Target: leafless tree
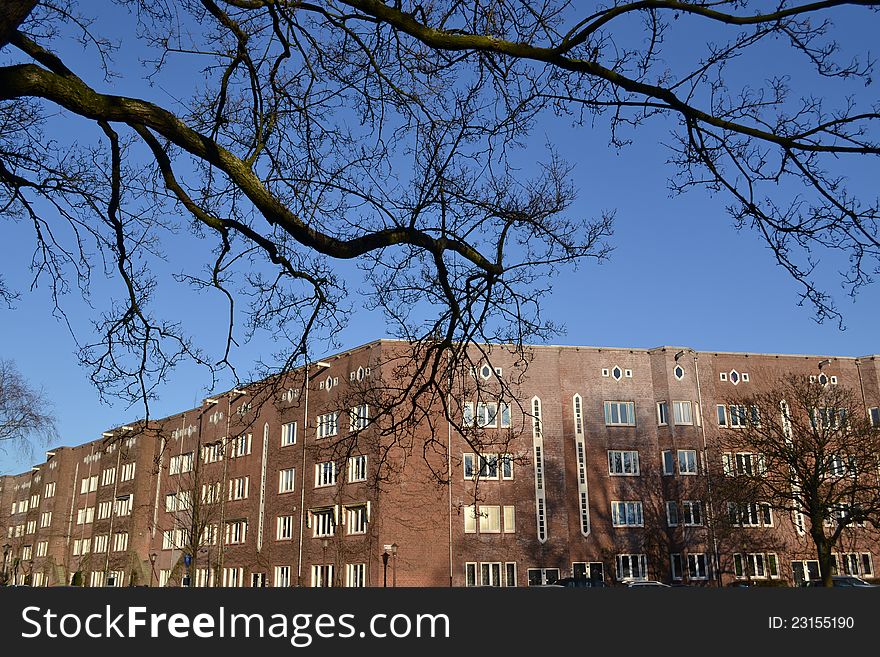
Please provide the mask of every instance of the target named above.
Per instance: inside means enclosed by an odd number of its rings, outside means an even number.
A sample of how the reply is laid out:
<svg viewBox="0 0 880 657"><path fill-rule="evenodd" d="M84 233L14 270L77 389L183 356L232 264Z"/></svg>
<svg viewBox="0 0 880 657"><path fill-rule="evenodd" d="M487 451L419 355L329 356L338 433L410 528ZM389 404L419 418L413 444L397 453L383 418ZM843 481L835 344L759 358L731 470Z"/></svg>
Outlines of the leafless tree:
<svg viewBox="0 0 880 657"><path fill-rule="evenodd" d="M416 3L369 0L245 0L121 1L134 14L130 32L102 35L99 5L68 0L6 0L0 13L0 180L1 213L34 227L34 274L51 285L59 314L63 295L75 286L87 296L94 277L105 273L120 284L117 298L99 311L94 339L84 340L80 355L100 392L148 402L165 376L187 358L214 372L232 370L239 336L269 335L281 345L259 374L304 363L352 317L352 285L367 307L385 312L390 332L415 347L403 371L417 376L404 389L426 396L405 421L410 422L448 397L447 383L467 371L480 343L505 343L516 357L524 345L556 332L541 310L553 273L608 256L613 212L597 210L594 219L570 216L576 191L570 166L550 148L541 158L524 149L539 122L550 118L608 131L612 149L641 138L646 123L666 124L673 191L697 187L724 194L737 225L755 229L822 319L840 317L832 299L816 284L812 263L825 250L850 259L846 282L852 292L869 282L878 260L877 202L846 182L847 166L876 167L877 102L858 85L871 84L872 60L845 54L834 39L834 19L849 9L872 21L878 2L779 2L763 13L739 2L620 1L587 10L568 0ZM177 282L217 295L229 308L219 355L199 344L185 327L156 308L164 248L186 230L203 250L191 249ZM121 38L141 53L148 68L140 97L113 94L114 52ZM148 84L202 66L203 76L190 97L169 102ZM780 52L805 61L803 97L792 91ZM95 66L74 65L61 47L71 36L82 40ZM766 82L735 71L748 56L762 57ZM93 129L93 143L68 138L72 127ZM529 180L520 171L523 159L542 160ZM824 81L836 84L833 103L817 96ZM360 268L359 279L345 273L346 261ZM668 52L673 43L688 43L687 53Z"/></svg>
<svg viewBox="0 0 880 657"><path fill-rule="evenodd" d="M726 466L740 488L753 500L768 504L776 511L791 516L813 540L824 585L831 586L832 554L838 544L849 543L853 533L860 533L865 541L880 528L880 430L873 426L861 397L849 388L807 376L787 375L767 392L732 401L730 408L741 428L725 432L722 445L733 455L743 454L747 461L730 463Z"/></svg>
<svg viewBox="0 0 880 657"><path fill-rule="evenodd" d="M12 361L0 359L0 444L12 445L17 449L28 449L34 440L44 443L56 436L55 418L51 415L51 405L42 392L31 387L14 365Z"/></svg>

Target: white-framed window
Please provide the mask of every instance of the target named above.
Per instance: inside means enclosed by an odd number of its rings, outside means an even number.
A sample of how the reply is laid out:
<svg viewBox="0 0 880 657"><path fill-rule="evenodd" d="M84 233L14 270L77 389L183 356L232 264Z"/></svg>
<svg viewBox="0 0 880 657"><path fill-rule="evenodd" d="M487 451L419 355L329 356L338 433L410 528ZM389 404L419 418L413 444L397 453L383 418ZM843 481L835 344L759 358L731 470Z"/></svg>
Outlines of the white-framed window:
<svg viewBox="0 0 880 657"><path fill-rule="evenodd" d="M240 544L246 541L247 535L248 521L245 519L238 519L236 520L228 521L226 524L226 537L225 544Z"/></svg>
<svg viewBox="0 0 880 657"><path fill-rule="evenodd" d="M676 501L666 501L665 503L667 522L668 527L677 527L680 523L678 504Z"/></svg>
<svg viewBox="0 0 880 657"><path fill-rule="evenodd" d="M864 577L873 577L874 573L873 568L873 562L871 553L865 552L852 552L850 553L832 553L833 559L832 565L836 574L850 575Z"/></svg>
<svg viewBox="0 0 880 657"><path fill-rule="evenodd" d="M694 423L692 404L692 401L673 401L673 413L674 423L677 425L693 425Z"/></svg>
<svg viewBox="0 0 880 657"><path fill-rule="evenodd" d="M698 469L697 462L697 454L696 450L678 450L677 453L678 460L679 474L688 475L697 474Z"/></svg>
<svg viewBox="0 0 880 657"><path fill-rule="evenodd" d="M335 509L330 508L328 509L315 509L310 512L310 520L313 531L313 537L319 538L324 537L331 537L335 535L335 528L336 524Z"/></svg>
<svg viewBox="0 0 880 657"><path fill-rule="evenodd" d="M474 425L475 418L474 411L474 406L473 402L464 402L462 409L462 422L465 427L469 427Z"/></svg>
<svg viewBox="0 0 880 657"><path fill-rule="evenodd" d="M36 509L39 505L40 500L40 496L37 494L35 494L31 496L30 501L30 508L32 509Z"/></svg>
<svg viewBox="0 0 880 657"><path fill-rule="evenodd" d="M289 422L281 425L281 446L288 446L296 444L297 436L297 422Z"/></svg>
<svg viewBox="0 0 880 657"><path fill-rule="evenodd" d="M682 503L682 524L686 526L701 526L703 523L702 508L701 501L695 500L684 500Z"/></svg>
<svg viewBox="0 0 880 657"><path fill-rule="evenodd" d="M286 493L294 491L295 483L295 468L290 468L288 469L283 469L279 471L279 493Z"/></svg>
<svg viewBox="0 0 880 657"><path fill-rule="evenodd" d="M326 462L315 463L315 487L335 486L337 479L337 470L335 461L326 461Z"/></svg>
<svg viewBox="0 0 880 657"><path fill-rule="evenodd" d="M29 520L26 525L27 529L25 534L34 534L36 531L36 520Z"/></svg>
<svg viewBox="0 0 880 657"><path fill-rule="evenodd" d="M880 428L880 407L873 407L868 409L868 413L870 420L872 428Z"/></svg>
<svg viewBox="0 0 880 657"><path fill-rule="evenodd" d="M766 463L763 455L744 452L731 453L726 451L722 456L723 473L727 476L742 476L763 475L766 471Z"/></svg>
<svg viewBox="0 0 880 657"><path fill-rule="evenodd" d="M705 553L690 553L687 555L688 573L689 579L694 580L703 580L708 579L707 557Z"/></svg>
<svg viewBox="0 0 880 657"><path fill-rule="evenodd" d="M21 561L26 562L32 559L32 554L33 550L31 545L27 545L22 547L21 552Z"/></svg>
<svg viewBox="0 0 880 657"><path fill-rule="evenodd" d="M122 464L121 468L120 479L121 482L129 481L133 479L135 474L136 464L135 462L131 462Z"/></svg>
<svg viewBox="0 0 880 657"><path fill-rule="evenodd" d="M361 404L349 410L349 414L350 424L349 431L359 431L365 429L369 425L370 417L369 408L368 404Z"/></svg>
<svg viewBox="0 0 880 657"><path fill-rule="evenodd" d="M119 532L114 534L113 551L126 551L128 548L128 542L129 536L128 532Z"/></svg>
<svg viewBox="0 0 880 657"><path fill-rule="evenodd" d="M274 574L273 583L274 587L286 588L291 586L291 566L276 566L274 569Z"/></svg>
<svg viewBox="0 0 880 657"><path fill-rule="evenodd" d="M223 587L244 587L244 575L242 567L224 567L223 571L222 582Z"/></svg>
<svg viewBox="0 0 880 657"><path fill-rule="evenodd" d="M317 416L317 438L324 438L338 435L338 412L332 412Z"/></svg>
<svg viewBox="0 0 880 657"><path fill-rule="evenodd" d="M90 552L90 547L91 541L90 537L85 539L75 539L73 546L73 555L76 556L87 554Z"/></svg>
<svg viewBox="0 0 880 657"><path fill-rule="evenodd" d="M675 458L674 453L670 450L665 450L661 452L662 470L663 475L675 475Z"/></svg>
<svg viewBox="0 0 880 657"><path fill-rule="evenodd" d="M36 544L35 557L46 557L48 552L48 541L41 541Z"/></svg>
<svg viewBox="0 0 880 657"><path fill-rule="evenodd" d="M367 478L367 455L357 455L349 458L348 463L348 482L354 482L365 481Z"/></svg>
<svg viewBox="0 0 880 657"><path fill-rule="evenodd" d="M50 527L52 519L52 514L51 510L46 512L42 512L40 518L40 528L46 528Z"/></svg>
<svg viewBox="0 0 880 657"><path fill-rule="evenodd" d="M231 501L245 499L248 497L249 481L249 477L247 476L231 479L229 482L229 495L228 499Z"/></svg>
<svg viewBox="0 0 880 657"><path fill-rule="evenodd" d="M515 533L516 524L515 517L515 505L504 505L502 508L503 516L503 520L502 524L504 533Z"/></svg>
<svg viewBox="0 0 880 657"><path fill-rule="evenodd" d="M527 570L528 586L533 586L550 584L556 581L560 578L560 572L558 568L530 568Z"/></svg>
<svg viewBox="0 0 880 657"><path fill-rule="evenodd" d="M463 507L464 523L464 533L488 533L492 534L499 533L515 533L515 506L511 505L502 506L492 505L481 505L477 507L472 505Z"/></svg>
<svg viewBox="0 0 880 657"><path fill-rule="evenodd" d="M334 580L334 568L333 564L317 564L311 566L312 576L312 587L332 587Z"/></svg>
<svg viewBox="0 0 880 657"><path fill-rule="evenodd" d="M736 578L741 579L748 578L765 579L769 578L774 579L779 577L778 562L776 553L747 553L749 554L734 553L734 574Z"/></svg>
<svg viewBox="0 0 880 657"><path fill-rule="evenodd" d="M99 503L97 507L97 519L100 520L109 518L111 514L112 508L112 502L108 501L104 501ZM167 503L166 505L166 511L167 509Z"/></svg>
<svg viewBox="0 0 880 657"><path fill-rule="evenodd" d="M116 475L116 469L114 468L103 469L101 476L101 486L111 485L115 483Z"/></svg>
<svg viewBox="0 0 880 657"><path fill-rule="evenodd" d="M671 575L673 580L679 580L683 579L683 564L682 555L679 553L670 554Z"/></svg>
<svg viewBox="0 0 880 657"><path fill-rule="evenodd" d="M176 455L171 457L169 465L169 474L174 475L189 472L192 470L193 460L193 456L192 451L188 453Z"/></svg>
<svg viewBox="0 0 880 657"><path fill-rule="evenodd" d="M511 428L511 408L509 403L505 402L499 402L499 415L498 413L499 420L499 428Z"/></svg>
<svg viewBox="0 0 880 657"><path fill-rule="evenodd" d="M107 552L109 545L109 534L100 534L95 536L94 537L94 552L99 554Z"/></svg>
<svg viewBox="0 0 880 657"><path fill-rule="evenodd" d="M239 458L251 454L252 446L252 433L247 433L239 436L232 441L230 453L230 458Z"/></svg>
<svg viewBox="0 0 880 657"><path fill-rule="evenodd" d="M220 481L213 482L202 484L201 501L204 504L215 504L221 502L221 491L222 489Z"/></svg>
<svg viewBox="0 0 880 657"><path fill-rule="evenodd" d="M481 454L465 453L463 457L464 479L496 479L513 480L513 456L509 454L485 453Z"/></svg>
<svg viewBox="0 0 880 657"><path fill-rule="evenodd" d="M199 588L208 588L214 586L214 569L205 567L201 567L196 569L195 574L195 586Z"/></svg>
<svg viewBox="0 0 880 657"><path fill-rule="evenodd" d="M727 502L728 514L728 519L731 524L746 527L750 527L773 526L773 522L772 509L768 503L753 502L740 504L733 502Z"/></svg>
<svg viewBox="0 0 880 657"><path fill-rule="evenodd" d="M217 545L219 534L219 525L215 523L213 524L209 524L204 526L201 533L201 544L205 546Z"/></svg>
<svg viewBox="0 0 880 657"><path fill-rule="evenodd" d="M478 427L485 428L493 428L498 426L498 405L494 402L478 402L476 407L477 411L476 419Z"/></svg>
<svg viewBox="0 0 880 657"><path fill-rule="evenodd" d="M90 587L104 587L105 583L105 573L102 571L92 571L90 575Z"/></svg>
<svg viewBox="0 0 880 657"><path fill-rule="evenodd" d="M634 401L605 401L604 406L605 422L606 426L635 426L636 422Z"/></svg>
<svg viewBox="0 0 880 657"><path fill-rule="evenodd" d="M92 476L83 478L81 482L81 494L83 494L96 491L98 484L98 475L94 475Z"/></svg>
<svg viewBox="0 0 880 657"><path fill-rule="evenodd" d="M77 511L77 524L79 525L92 523L94 519L95 507L85 507Z"/></svg>
<svg viewBox="0 0 880 657"><path fill-rule="evenodd" d="M647 563L645 554L618 554L616 557L616 576L619 581L639 580L647 578Z"/></svg>
<svg viewBox="0 0 880 657"><path fill-rule="evenodd" d="M294 515L286 515L284 516L278 516L276 523L276 540L292 540L294 529Z"/></svg>
<svg viewBox="0 0 880 657"><path fill-rule="evenodd" d="M56 482L50 482L45 484L45 488L44 497L48 499L54 497L56 488Z"/></svg>
<svg viewBox="0 0 880 657"><path fill-rule="evenodd" d="M657 403L657 420L659 426L664 426L668 425L668 403L665 401L661 401Z"/></svg>
<svg viewBox="0 0 880 657"><path fill-rule="evenodd" d="M115 500L115 506L114 513L118 516L126 516L130 515L132 508L133 494L118 496Z"/></svg>
<svg viewBox="0 0 880 657"><path fill-rule="evenodd" d="M346 564L346 573L345 586L351 588L358 588L366 586L366 563L353 563L351 564Z"/></svg>
<svg viewBox="0 0 880 657"><path fill-rule="evenodd" d="M612 501L611 505L612 513L612 523L615 527L638 526L643 526L643 510L641 501Z"/></svg>
<svg viewBox="0 0 880 657"><path fill-rule="evenodd" d="M608 451L609 475L633 476L640 475L638 451L612 450Z"/></svg>
<svg viewBox="0 0 880 657"><path fill-rule="evenodd" d="M367 530L368 520L369 520L367 503L351 506L346 507L346 522L347 534L352 535L365 534Z"/></svg>
<svg viewBox="0 0 880 657"><path fill-rule="evenodd" d="M202 458L204 463L212 463L221 461L223 457L223 451L222 440L202 446Z"/></svg>
<svg viewBox="0 0 880 657"><path fill-rule="evenodd" d="M481 505L479 508L479 533L501 533L501 507L496 505Z"/></svg>

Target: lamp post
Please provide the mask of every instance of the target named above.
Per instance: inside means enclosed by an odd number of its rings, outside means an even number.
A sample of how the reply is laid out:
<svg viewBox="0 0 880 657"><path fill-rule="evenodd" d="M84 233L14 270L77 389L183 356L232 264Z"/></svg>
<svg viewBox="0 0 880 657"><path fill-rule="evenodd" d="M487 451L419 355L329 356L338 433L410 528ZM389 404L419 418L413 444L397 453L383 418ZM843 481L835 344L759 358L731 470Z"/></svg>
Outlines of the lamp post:
<svg viewBox="0 0 880 657"><path fill-rule="evenodd" d="M156 575L155 566L155 562L158 555L154 552L149 554L149 558L151 566L151 570L150 587L153 587L153 582Z"/></svg>
<svg viewBox="0 0 880 657"><path fill-rule="evenodd" d="M392 560L392 586L396 588L396 573L397 553L398 545L395 543L384 545L382 556L383 564L383 587L387 587L387 570L389 558Z"/></svg>
<svg viewBox="0 0 880 657"><path fill-rule="evenodd" d="M7 543L3 545L3 558L2 581L2 585L5 586L8 584L7 575L7 564L8 556L11 546Z"/></svg>
<svg viewBox="0 0 880 657"><path fill-rule="evenodd" d="M397 580L396 572L397 560L397 555L398 545L394 542L391 547L392 559L392 586L396 588Z"/></svg>
<svg viewBox="0 0 880 657"><path fill-rule="evenodd" d="M387 587L387 569L389 557L390 556L387 549L382 553L383 567L383 587Z"/></svg>

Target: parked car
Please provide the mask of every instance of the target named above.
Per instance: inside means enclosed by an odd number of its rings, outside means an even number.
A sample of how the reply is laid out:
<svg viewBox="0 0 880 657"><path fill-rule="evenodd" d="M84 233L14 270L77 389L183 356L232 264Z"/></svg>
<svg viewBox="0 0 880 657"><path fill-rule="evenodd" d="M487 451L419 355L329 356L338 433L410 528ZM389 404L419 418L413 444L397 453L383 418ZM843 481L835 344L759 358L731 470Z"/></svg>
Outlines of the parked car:
<svg viewBox="0 0 880 657"><path fill-rule="evenodd" d="M670 585L658 581L650 580L636 580L628 583L629 588L656 587L661 587L670 588Z"/></svg>
<svg viewBox="0 0 880 657"><path fill-rule="evenodd" d="M607 586L604 581L598 580L592 580L585 578L563 577L550 584L550 586L556 586L572 588L603 588Z"/></svg>
<svg viewBox="0 0 880 657"><path fill-rule="evenodd" d="M870 583L856 576L848 575L832 576L832 584L834 588L878 588L878 585ZM803 584L804 587L822 587L822 581L805 581Z"/></svg>

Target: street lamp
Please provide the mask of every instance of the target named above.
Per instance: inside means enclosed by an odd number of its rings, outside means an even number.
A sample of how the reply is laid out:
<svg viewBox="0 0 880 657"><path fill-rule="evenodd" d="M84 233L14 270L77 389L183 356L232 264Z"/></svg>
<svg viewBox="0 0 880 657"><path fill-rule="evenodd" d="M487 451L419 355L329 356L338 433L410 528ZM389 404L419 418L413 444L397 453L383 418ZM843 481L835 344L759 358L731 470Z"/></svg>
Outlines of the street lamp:
<svg viewBox="0 0 880 657"><path fill-rule="evenodd" d="M156 574L155 567L155 563L157 556L156 552L149 553L149 558L151 566L151 570L150 587L153 587L153 581Z"/></svg>
<svg viewBox="0 0 880 657"><path fill-rule="evenodd" d="M389 545L385 545L382 555L383 565L383 587L387 587L387 570L389 558L392 558L392 583L393 587L396 587L396 574L397 552L398 546L395 542Z"/></svg>
<svg viewBox="0 0 880 657"><path fill-rule="evenodd" d="M397 555L398 545L394 542L391 547L392 559L392 573L393 587L396 587L397 580L396 573L397 559Z"/></svg>

